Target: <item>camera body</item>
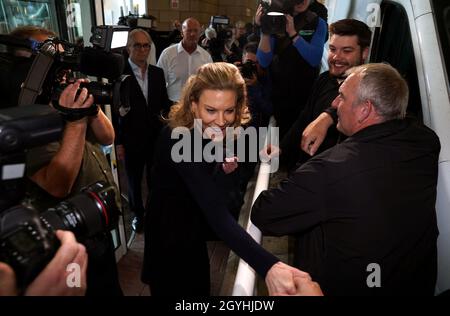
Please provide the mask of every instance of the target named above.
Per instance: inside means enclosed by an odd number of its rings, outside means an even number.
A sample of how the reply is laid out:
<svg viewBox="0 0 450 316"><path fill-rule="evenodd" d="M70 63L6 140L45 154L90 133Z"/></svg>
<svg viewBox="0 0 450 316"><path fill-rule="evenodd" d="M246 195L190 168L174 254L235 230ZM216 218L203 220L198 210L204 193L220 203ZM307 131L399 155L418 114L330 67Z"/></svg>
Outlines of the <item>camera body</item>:
<svg viewBox="0 0 450 316"><path fill-rule="evenodd" d="M40 94L42 104L52 101L56 104L63 89L71 82L81 77L91 76L108 79L111 83L93 82L87 85L89 93L93 95L95 104L89 110L79 110L81 117L95 115L97 105L110 104L115 111L121 106L129 106L127 93L120 93L128 88L127 76L122 76L125 63L123 56L118 52L122 52L127 43L129 28L124 26L98 26L92 28L92 35L90 39L93 47L86 47L75 45L57 38L50 38L36 47L33 63L24 82L19 98L18 105L27 105L35 103L36 97ZM71 120L69 114L63 112L66 116Z"/></svg>
<svg viewBox="0 0 450 316"><path fill-rule="evenodd" d="M231 39L233 35L232 31L230 27L230 20L228 17L224 16L211 16L210 21L210 27L214 28L215 29L217 34L217 38L220 42L225 43L226 40Z"/></svg>
<svg viewBox="0 0 450 316"><path fill-rule="evenodd" d="M0 213L0 261L7 263L15 270L18 287L23 289L34 279L53 257L59 246L59 241L54 232L59 229L72 231L80 241L102 232L107 232L117 224L120 212L115 202L115 189L103 182L98 182L82 190L83 191L78 194L41 213L29 206L17 205Z"/></svg>
<svg viewBox="0 0 450 316"><path fill-rule="evenodd" d="M245 79L252 79L256 74L257 76L257 65L254 61L250 60L247 60L246 62L242 64L239 68L242 76Z"/></svg>
<svg viewBox="0 0 450 316"><path fill-rule="evenodd" d="M305 1L311 1L309 0L261 0L260 3L263 9L263 15L261 19L261 29L263 34L270 35L281 35L285 34L286 30L286 19L285 14L293 15L295 5L303 3Z"/></svg>
<svg viewBox="0 0 450 316"><path fill-rule="evenodd" d="M120 214L119 208L116 202L114 187L102 182L95 183L85 188L79 193L53 207L39 211L30 206L29 202L24 202L27 188L25 174L26 150L52 142L60 139L64 125L61 117L58 112L47 105L34 105L22 107L15 107L0 110L0 261L5 262L12 266L16 274L18 285L21 289L25 288L47 264L53 257L59 246L59 241L53 232L59 229L72 231L79 240L91 237L99 233L108 231L117 225Z"/></svg>

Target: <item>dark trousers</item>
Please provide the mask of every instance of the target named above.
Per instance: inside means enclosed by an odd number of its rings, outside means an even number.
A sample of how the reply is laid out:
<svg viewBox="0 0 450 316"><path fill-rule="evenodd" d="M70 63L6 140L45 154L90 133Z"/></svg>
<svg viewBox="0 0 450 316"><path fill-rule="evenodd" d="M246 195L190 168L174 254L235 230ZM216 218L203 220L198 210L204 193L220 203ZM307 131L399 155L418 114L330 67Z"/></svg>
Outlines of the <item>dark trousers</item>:
<svg viewBox="0 0 450 316"><path fill-rule="evenodd" d="M201 242L188 249L172 249L178 253L165 255L161 252L161 256L155 256L150 268L151 274L149 282L151 295L154 296L210 296L210 270L209 259L206 242Z"/></svg>
<svg viewBox="0 0 450 316"><path fill-rule="evenodd" d="M151 162L151 153L147 152L136 152L125 149L125 167L127 175L128 185L128 195L130 210L134 213L136 217L143 218L145 211L145 207L143 202L142 193L142 178L144 175L144 170L146 166L146 171L145 178L146 176L147 191L150 182Z"/></svg>
<svg viewBox="0 0 450 316"><path fill-rule="evenodd" d="M109 232L101 233L94 237L84 241L88 255L87 282L87 287L86 296L124 296L119 281L118 272L112 238Z"/></svg>

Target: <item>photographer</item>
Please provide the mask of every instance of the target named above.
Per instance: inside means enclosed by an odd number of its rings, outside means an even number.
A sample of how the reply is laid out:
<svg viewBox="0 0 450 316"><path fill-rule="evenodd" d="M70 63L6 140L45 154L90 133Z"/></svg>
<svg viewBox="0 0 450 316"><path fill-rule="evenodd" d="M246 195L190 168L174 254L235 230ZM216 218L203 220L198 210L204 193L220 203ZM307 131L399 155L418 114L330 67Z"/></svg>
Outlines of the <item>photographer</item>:
<svg viewBox="0 0 450 316"><path fill-rule="evenodd" d="M201 46L210 54L213 61L214 62L220 62L224 61L224 43L217 38L217 34L216 30L212 27L208 27L205 31L205 37L202 41Z"/></svg>
<svg viewBox="0 0 450 316"><path fill-rule="evenodd" d="M256 54L258 45L256 42L251 42L244 46L243 51L242 63L239 67L246 84L247 89L248 105L249 111L251 115L251 119L249 126L255 127L257 132L259 132L259 127L267 127L273 111L271 99L272 84L269 75L266 70L259 65ZM240 162L240 193L243 199L247 190L248 183L253 176L257 162ZM247 148L248 156L249 154L249 148Z"/></svg>
<svg viewBox="0 0 450 316"><path fill-rule="evenodd" d="M243 49L242 64L240 67L243 77L246 83L249 103L249 108L252 118L251 125L255 127L266 127L268 124L273 112L272 102L271 101L272 83L268 72L259 65L256 54L258 46L256 42L246 44Z"/></svg>
<svg viewBox="0 0 450 316"><path fill-rule="evenodd" d="M86 272L88 260L85 247L77 242L73 234L68 231L57 231L56 234L61 243L61 245L53 258L44 269L26 289L23 295L28 296L83 296L86 290ZM14 271L9 266L4 263L0 262L0 296L14 296L19 295L16 285L16 279ZM70 271L67 270L69 264L77 264L80 268L80 287L69 287L67 283Z"/></svg>
<svg viewBox="0 0 450 316"><path fill-rule="evenodd" d="M318 75L327 31L327 23L308 8L312 0L283 0L279 10L285 14L286 26L284 34L271 35L264 32L265 13L261 4L258 8L255 18L255 23L263 29L257 55L260 65L265 68L269 68L273 84L273 94L272 99L274 107L274 114L280 128L280 136L284 135L302 110L309 96L313 84Z"/></svg>
<svg viewBox="0 0 450 316"><path fill-rule="evenodd" d="M34 57L31 49L15 47L8 47L8 58L9 62L3 60L0 64L0 95L2 95L2 103L0 107L5 108L17 106L22 84L26 78L29 70L33 62ZM56 34L50 30L35 26L28 25L15 28L9 35L10 35L18 39L28 40L34 43L42 43L50 37L54 37ZM44 102L40 96L36 100L38 104Z"/></svg>
<svg viewBox="0 0 450 316"><path fill-rule="evenodd" d="M102 111L98 108L98 112L95 116L85 117L75 121L67 121L64 130L62 138L59 142L50 144L30 150L27 155L27 175L36 185L28 190L30 202L36 209L41 210L54 206L58 200L72 196L88 185L102 180L109 184L114 186L114 182L110 168L99 144L108 145L114 141L114 131L111 123ZM80 241L86 246L90 261L87 273L87 295L123 295L119 284L112 240L110 232L104 232L92 238ZM79 79L76 83L68 85L61 94L59 100L60 106L72 109L90 108L93 103L93 96L88 94L87 88L83 88L77 97L81 81ZM120 205L119 196L116 191L116 202Z"/></svg>

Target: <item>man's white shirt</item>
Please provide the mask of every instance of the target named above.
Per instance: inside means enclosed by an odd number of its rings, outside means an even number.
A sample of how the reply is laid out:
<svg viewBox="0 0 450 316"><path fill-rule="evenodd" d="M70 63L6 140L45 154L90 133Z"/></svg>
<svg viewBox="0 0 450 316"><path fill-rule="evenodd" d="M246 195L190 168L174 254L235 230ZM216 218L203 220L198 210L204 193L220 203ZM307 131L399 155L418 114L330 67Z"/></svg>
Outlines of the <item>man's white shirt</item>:
<svg viewBox="0 0 450 316"><path fill-rule="evenodd" d="M129 57L128 61L135 76L144 96L148 104L148 67L146 67L145 73L143 77L142 76L141 68L139 66L132 62L130 58Z"/></svg>
<svg viewBox="0 0 450 316"><path fill-rule="evenodd" d="M209 53L198 45L196 49L192 54L187 53L180 42L167 48L162 52L157 64L157 66L163 69L165 77L169 99L174 102L179 101L182 89L190 76L196 73L201 66L208 63L212 63L213 61Z"/></svg>

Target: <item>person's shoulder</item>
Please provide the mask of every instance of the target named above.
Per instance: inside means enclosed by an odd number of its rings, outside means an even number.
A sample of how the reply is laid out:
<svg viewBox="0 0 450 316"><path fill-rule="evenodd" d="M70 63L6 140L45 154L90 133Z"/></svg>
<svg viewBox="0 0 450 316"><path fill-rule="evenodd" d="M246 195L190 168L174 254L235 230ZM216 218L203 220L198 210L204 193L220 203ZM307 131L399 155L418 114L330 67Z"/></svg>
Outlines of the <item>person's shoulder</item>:
<svg viewBox="0 0 450 316"><path fill-rule="evenodd" d="M158 73L163 75L164 73L162 68L161 67L149 64L148 67L148 71L151 73Z"/></svg>
<svg viewBox="0 0 450 316"><path fill-rule="evenodd" d="M160 59L165 58L169 58L167 57L174 53L173 52L177 50L177 47L178 43L174 44L172 44L166 48L161 52Z"/></svg>
<svg viewBox="0 0 450 316"><path fill-rule="evenodd" d="M328 70L323 72L319 75L318 80L323 81L321 80L326 81L333 79L333 77L332 79Z"/></svg>
<svg viewBox="0 0 450 316"><path fill-rule="evenodd" d="M206 55L210 56L210 53L202 47L199 44L197 47L197 51L200 52L201 55L206 56Z"/></svg>
<svg viewBox="0 0 450 316"><path fill-rule="evenodd" d="M437 149L440 149L440 141L439 137L434 130L433 130L417 120L418 119L411 117L407 117L406 121L409 126L409 128L415 130L415 134L421 135L422 138L426 140L425 143ZM416 136L414 137L418 137L420 136Z"/></svg>
<svg viewBox="0 0 450 316"><path fill-rule="evenodd" d="M330 85L336 86L337 89L339 85L337 81L334 77L330 76L330 75L329 71L324 71L326 72L321 73L315 82L314 89L318 89L321 90L321 93L325 93L326 92L325 90L329 91L328 90L326 87L328 87Z"/></svg>

